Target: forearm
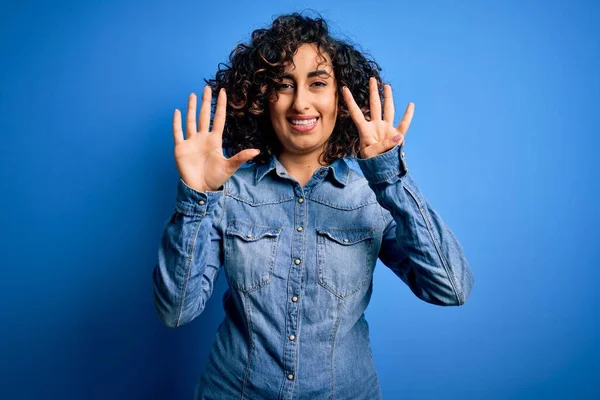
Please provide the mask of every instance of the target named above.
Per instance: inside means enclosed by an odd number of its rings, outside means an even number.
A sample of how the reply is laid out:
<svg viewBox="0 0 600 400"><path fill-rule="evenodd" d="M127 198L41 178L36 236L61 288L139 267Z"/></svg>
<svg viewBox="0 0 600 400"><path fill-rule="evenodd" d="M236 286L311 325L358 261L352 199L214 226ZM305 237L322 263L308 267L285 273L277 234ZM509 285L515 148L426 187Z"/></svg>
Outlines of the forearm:
<svg viewBox="0 0 600 400"><path fill-rule="evenodd" d="M202 312L206 302L212 293L214 283L218 277L219 269L220 239L214 228L214 222L220 213L221 192L197 192L188 187L180 180L178 187L176 210L165 226L158 252L158 262L153 271L153 298L156 311L165 325L172 327L180 326L192 320Z"/></svg>

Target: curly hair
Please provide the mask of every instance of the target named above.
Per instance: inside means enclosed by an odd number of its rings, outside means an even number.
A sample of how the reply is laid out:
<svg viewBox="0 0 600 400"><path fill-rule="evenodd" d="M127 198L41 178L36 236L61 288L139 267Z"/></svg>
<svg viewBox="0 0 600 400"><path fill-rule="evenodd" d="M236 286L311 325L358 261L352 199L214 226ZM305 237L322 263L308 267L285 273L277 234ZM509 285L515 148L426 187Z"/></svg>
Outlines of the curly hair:
<svg viewBox="0 0 600 400"><path fill-rule="evenodd" d="M327 164L344 157L355 157L359 150L359 140L358 131L350 116L342 95L342 87L347 86L351 91L356 102L368 120L370 116L369 105L369 77L375 77L378 83L380 99L383 97L383 83L379 73L381 69L377 63L360 52L352 45L330 36L326 21L319 17L315 18L307 17L297 13L278 16L269 28L253 30L250 44L241 43L237 45L229 55L229 64L220 63L215 78L204 81L212 88L213 98L212 106L214 111L219 90L225 88L228 99L226 122L223 134L223 146L227 156L232 156L244 149L255 148L262 152L251 161L260 164L269 160L272 154L278 155L281 150L281 145L275 134L270 120L268 102L278 96L277 89L281 81L286 65L293 64L293 57L299 47L304 44L315 44L322 57L324 51L331 58L338 91L337 119L332 134L325 145L322 161Z"/></svg>

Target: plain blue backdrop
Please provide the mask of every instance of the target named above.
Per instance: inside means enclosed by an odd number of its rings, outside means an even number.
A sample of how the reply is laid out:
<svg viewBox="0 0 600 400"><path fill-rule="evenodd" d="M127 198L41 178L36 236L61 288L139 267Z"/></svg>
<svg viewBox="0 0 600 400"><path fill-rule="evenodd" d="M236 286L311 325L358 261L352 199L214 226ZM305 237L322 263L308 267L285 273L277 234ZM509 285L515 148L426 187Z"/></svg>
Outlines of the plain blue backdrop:
<svg viewBox="0 0 600 400"><path fill-rule="evenodd" d="M591 1L363 1L249 2L189 1L120 1L93 2L55 1L4 2L0 12L0 96L1 268L0 399L190 399L222 315L223 274L205 313L188 325L174 330L162 326L152 307L151 276L164 223L173 211L178 176L173 157L171 121L174 108L185 109L188 93L200 91L238 42L248 40L251 30L269 25L274 15L311 8L329 20L333 32L358 44L382 65L384 79L393 85L398 116L410 100L417 106L406 144L408 164L421 189L461 241L477 279L471 296L464 307L442 308L421 302L382 264L376 269L374 296L368 312L374 355L385 399L600 399L599 290L598 210L595 197L599 195L600 7Z"/></svg>

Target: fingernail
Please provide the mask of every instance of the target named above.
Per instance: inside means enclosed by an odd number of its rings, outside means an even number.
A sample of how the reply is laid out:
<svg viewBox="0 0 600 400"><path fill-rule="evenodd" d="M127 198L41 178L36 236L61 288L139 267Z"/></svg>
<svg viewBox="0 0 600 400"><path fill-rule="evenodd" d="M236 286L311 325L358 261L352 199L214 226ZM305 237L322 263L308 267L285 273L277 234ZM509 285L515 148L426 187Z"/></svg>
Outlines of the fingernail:
<svg viewBox="0 0 600 400"><path fill-rule="evenodd" d="M400 141L402 137L402 135L400 134L392 138L392 141L396 143Z"/></svg>

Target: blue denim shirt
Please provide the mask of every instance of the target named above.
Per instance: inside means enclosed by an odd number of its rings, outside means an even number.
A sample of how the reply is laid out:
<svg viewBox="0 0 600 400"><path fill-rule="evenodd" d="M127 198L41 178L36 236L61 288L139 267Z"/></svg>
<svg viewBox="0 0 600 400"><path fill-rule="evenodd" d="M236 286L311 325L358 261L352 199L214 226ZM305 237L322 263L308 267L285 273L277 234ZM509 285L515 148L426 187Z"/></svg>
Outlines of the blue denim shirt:
<svg viewBox="0 0 600 400"><path fill-rule="evenodd" d="M225 314L196 390L196 399L380 399L381 391L370 348L368 327L364 314L371 296L373 271L378 258L388 267L422 300L437 305L462 305L470 293L474 280L459 242L426 200L408 172L401 147L397 147L373 158L358 160L364 179L342 159L318 169L304 187L292 178L274 156L269 163L238 170L219 192L196 192L180 180L177 187L176 210L166 224L153 274L154 303L159 316L167 326L176 327L191 321L202 312L222 266L229 284L223 300Z"/></svg>

